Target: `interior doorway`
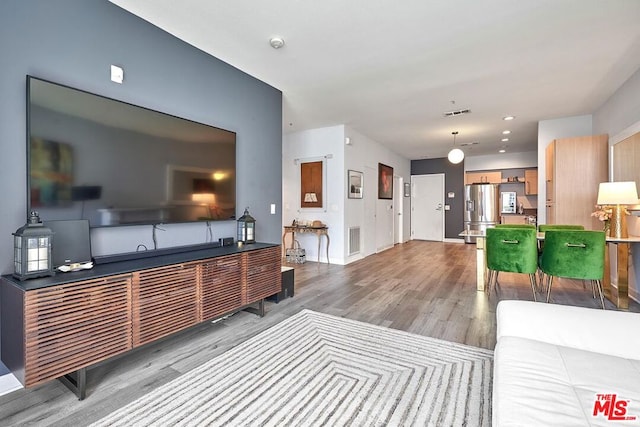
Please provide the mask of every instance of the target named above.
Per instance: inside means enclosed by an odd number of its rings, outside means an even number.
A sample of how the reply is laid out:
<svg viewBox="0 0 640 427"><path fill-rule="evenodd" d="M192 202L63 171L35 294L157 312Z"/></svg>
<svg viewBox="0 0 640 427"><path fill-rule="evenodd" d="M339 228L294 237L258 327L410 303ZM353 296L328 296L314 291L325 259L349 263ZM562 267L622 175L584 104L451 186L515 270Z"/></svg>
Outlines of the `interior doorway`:
<svg viewBox="0 0 640 427"><path fill-rule="evenodd" d="M445 219L444 212L445 174L429 174L427 175L413 175L411 178L411 239L438 241L444 241L444 233Z"/></svg>
<svg viewBox="0 0 640 427"><path fill-rule="evenodd" d="M377 188L377 171L374 167L365 166L364 175L364 187L363 194L364 210L363 239L363 254L365 257L376 253L376 216Z"/></svg>

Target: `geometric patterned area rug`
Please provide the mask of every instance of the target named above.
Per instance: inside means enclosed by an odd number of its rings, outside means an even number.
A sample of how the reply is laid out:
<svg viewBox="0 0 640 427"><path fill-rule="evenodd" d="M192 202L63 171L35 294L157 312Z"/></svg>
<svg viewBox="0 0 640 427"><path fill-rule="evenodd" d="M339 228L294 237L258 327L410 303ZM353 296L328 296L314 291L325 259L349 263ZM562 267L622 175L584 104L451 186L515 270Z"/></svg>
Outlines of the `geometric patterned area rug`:
<svg viewBox="0 0 640 427"><path fill-rule="evenodd" d="M94 426L288 426L490 426L491 408L492 351L436 339L307 310L298 313L100 420Z"/></svg>

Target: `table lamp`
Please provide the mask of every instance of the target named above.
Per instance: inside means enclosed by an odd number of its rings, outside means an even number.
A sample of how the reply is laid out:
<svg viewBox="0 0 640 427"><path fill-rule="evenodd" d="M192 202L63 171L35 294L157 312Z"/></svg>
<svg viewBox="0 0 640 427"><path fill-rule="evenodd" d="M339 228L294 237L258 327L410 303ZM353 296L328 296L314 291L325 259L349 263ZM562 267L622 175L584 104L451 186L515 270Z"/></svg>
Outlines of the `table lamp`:
<svg viewBox="0 0 640 427"><path fill-rule="evenodd" d="M612 212L610 228L610 237L621 238L627 238L628 236L626 221L626 209L623 205L634 205L638 204L638 197L636 184L633 180L629 182L605 182L599 184L599 188L597 202L598 205L612 205Z"/></svg>
<svg viewBox="0 0 640 427"><path fill-rule="evenodd" d="M318 200L316 193L312 192L308 193L305 193L304 200L305 203L310 203L317 202Z"/></svg>

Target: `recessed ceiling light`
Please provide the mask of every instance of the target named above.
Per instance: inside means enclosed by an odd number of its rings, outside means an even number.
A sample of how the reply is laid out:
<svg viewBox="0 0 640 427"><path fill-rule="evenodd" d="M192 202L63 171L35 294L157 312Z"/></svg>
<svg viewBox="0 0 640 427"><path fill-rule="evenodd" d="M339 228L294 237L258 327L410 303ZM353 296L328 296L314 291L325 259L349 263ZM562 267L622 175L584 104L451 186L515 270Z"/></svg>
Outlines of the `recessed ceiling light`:
<svg viewBox="0 0 640 427"><path fill-rule="evenodd" d="M507 135L511 133L511 131L509 130L504 130L502 133L502 134Z"/></svg>
<svg viewBox="0 0 640 427"><path fill-rule="evenodd" d="M497 152L501 153L505 153L507 151L505 149L501 149Z"/></svg>
<svg viewBox="0 0 640 427"><path fill-rule="evenodd" d="M502 118L504 119L503 120L507 121L515 119L515 116L506 116Z"/></svg>
<svg viewBox="0 0 640 427"><path fill-rule="evenodd" d="M508 142L509 140L509 138L502 138L501 141L504 142Z"/></svg>
<svg viewBox="0 0 640 427"><path fill-rule="evenodd" d="M279 37L272 37L269 42L271 46L275 49L278 49L284 46L285 43L283 38Z"/></svg>

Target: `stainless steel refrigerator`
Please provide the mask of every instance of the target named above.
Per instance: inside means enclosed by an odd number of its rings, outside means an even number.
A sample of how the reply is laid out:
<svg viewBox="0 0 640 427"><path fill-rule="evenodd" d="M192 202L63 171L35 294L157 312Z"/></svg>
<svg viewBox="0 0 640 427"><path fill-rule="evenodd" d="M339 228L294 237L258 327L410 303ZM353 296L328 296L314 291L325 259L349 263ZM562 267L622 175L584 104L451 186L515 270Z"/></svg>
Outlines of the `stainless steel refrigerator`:
<svg viewBox="0 0 640 427"><path fill-rule="evenodd" d="M465 231L482 231L489 227L492 227L499 223L500 218L499 199L499 184L470 184L465 186L465 200L464 227ZM464 238L466 243L475 243L476 239L475 237L468 236Z"/></svg>

